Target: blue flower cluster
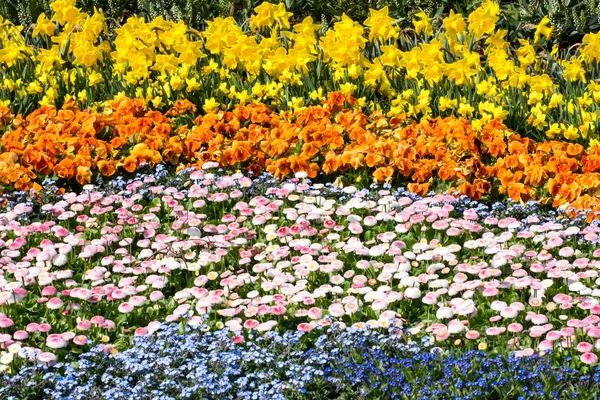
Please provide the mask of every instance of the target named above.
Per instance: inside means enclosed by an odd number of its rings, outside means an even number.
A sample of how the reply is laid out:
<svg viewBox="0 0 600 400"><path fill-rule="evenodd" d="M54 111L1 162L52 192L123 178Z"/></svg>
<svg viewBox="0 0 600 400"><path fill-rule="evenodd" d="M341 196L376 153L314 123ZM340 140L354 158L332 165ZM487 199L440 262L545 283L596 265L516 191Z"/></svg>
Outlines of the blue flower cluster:
<svg viewBox="0 0 600 400"><path fill-rule="evenodd" d="M368 330L328 328L321 329L316 340L307 341L306 335L300 332L287 332L283 336L272 332L262 335L251 335L245 343L234 344L228 331L205 332L171 323L153 335L136 339L132 348L117 354L105 353L100 345L84 354L73 364L64 363L51 367L32 366L23 370L17 375L0 377L0 398L11 400L36 399L162 399L351 399L364 398L383 399L551 399L575 398L592 399L600 389L600 368L578 371L569 367L552 365L551 356L518 358L475 351L459 353L445 353L416 342L408 342L395 334L386 334Z"/></svg>

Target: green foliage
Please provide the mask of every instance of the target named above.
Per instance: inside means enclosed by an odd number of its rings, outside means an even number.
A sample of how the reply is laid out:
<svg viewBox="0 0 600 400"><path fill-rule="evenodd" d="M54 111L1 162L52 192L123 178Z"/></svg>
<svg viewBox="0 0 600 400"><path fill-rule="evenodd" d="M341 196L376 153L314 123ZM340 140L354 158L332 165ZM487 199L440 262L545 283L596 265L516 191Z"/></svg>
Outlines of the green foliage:
<svg viewBox="0 0 600 400"><path fill-rule="evenodd" d="M48 0L6 0L4 1L0 1L0 15L4 18L16 24L24 26L26 29L34 23L39 15L43 12L49 13L51 11Z"/></svg>
<svg viewBox="0 0 600 400"><path fill-rule="evenodd" d="M165 19L177 21L183 21L190 26L197 29L202 28L206 20L210 20L220 16L224 17L230 15L232 12L234 2L231 0L210 0L206 1L190 0L137 0L138 13L150 20L162 15Z"/></svg>
<svg viewBox="0 0 600 400"><path fill-rule="evenodd" d="M201 28L205 21L221 16L227 16L242 9L237 3L248 3L246 9L250 12L254 2L241 2L233 0L78 0L77 5L83 11L92 14L95 8L103 10L111 28L117 27L125 22L127 18L133 15L140 15L150 20L160 16L168 20L183 21L195 28ZM43 11L48 15L51 11L50 5L53 0L7 0L0 2L0 15L16 24L28 27L34 22Z"/></svg>
<svg viewBox="0 0 600 400"><path fill-rule="evenodd" d="M552 41L564 49L580 42L585 33L600 30L600 0L511 0L501 3L503 19L500 23L502 28L509 31L508 39L513 41L521 37L529 36L534 29L525 29L537 25L546 14L555 28ZM190 26L197 29L204 29L206 21L219 17L234 16L238 21L245 22L262 0L78 0L77 5L85 12L92 13L95 8L102 9L109 21L109 27L114 28L124 23L129 16L136 14L152 20L160 15L167 20L183 21ZM370 9L379 9L388 5L390 15L396 19L401 27L410 28L413 17L421 8L429 15L439 17L447 15L451 9L464 15L468 14L480 4L480 0L331 0L270 0L276 3L285 3L287 9L293 13L293 22L297 22L308 16L321 23L324 30L328 28L344 14L356 21L363 21L368 17ZM0 15L9 20L28 29L42 12L49 14L51 0L0 0Z"/></svg>
<svg viewBox="0 0 600 400"><path fill-rule="evenodd" d="M273 3L284 2L289 11L293 12L296 19L300 20L307 16L312 16L315 21L320 21L327 25L340 18L344 13L356 21L364 21L369 15L369 9L379 9L388 6L391 17L396 18L402 27L410 27L415 14L422 8L429 15L438 15L447 14L451 9L467 14L480 4L482 0L461 0L457 1L443 0L335 0L328 1L315 0L273 0ZM245 2L249 9L245 12L250 13L253 8L262 2L261 0Z"/></svg>
<svg viewBox="0 0 600 400"><path fill-rule="evenodd" d="M518 13L518 18L531 24L537 24L544 16L548 16L555 29L553 35L554 41L562 47L567 47L580 42L583 37L586 33L598 31L600 28L599 18L600 8L600 1L594 0L520 0L520 2L511 4L510 12Z"/></svg>
<svg viewBox="0 0 600 400"><path fill-rule="evenodd" d="M134 13L151 19L162 15L165 19L182 20L196 28L201 28L205 21L221 16L234 16L241 21L250 16L254 8L263 2L263 0L78 0L76 5L86 12L92 13L95 8L102 9L107 17L120 24ZM467 13L475 8L482 0L462 0L458 1L440 0L335 0L328 1L315 0L271 0L275 3L285 3L287 9L293 13L296 21L311 15L315 21L322 21L329 25L333 20L341 17L344 13L356 21L361 21L367 18L371 8L378 9L389 6L390 14L399 20L402 25L409 26L415 13L419 12L419 8L432 15L439 11L448 12L452 8L460 12ZM26 27L34 23L41 12L49 13L51 0L9 0L0 2L0 15L13 22Z"/></svg>

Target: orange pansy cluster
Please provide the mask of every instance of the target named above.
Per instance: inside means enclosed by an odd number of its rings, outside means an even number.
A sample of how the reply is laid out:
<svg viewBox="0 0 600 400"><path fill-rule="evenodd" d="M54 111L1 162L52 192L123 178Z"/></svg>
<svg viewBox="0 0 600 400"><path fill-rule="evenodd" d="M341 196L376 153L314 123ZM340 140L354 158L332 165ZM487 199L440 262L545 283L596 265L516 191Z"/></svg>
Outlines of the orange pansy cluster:
<svg viewBox="0 0 600 400"><path fill-rule="evenodd" d="M120 167L129 172L133 172L143 161L153 165L163 161L161 154L167 148L172 135L172 128L168 117L159 112L146 110L145 102L123 99L110 104L104 112L80 111L73 102L66 103L63 108L58 110L52 106L39 108L24 118L20 115L6 120L4 126L8 126L1 139L2 149L0 156L0 181L5 185L12 185L19 190L25 190L31 188L39 189L39 179L52 176L68 180L74 178L81 184L89 183L95 170L106 176L112 176ZM0 116L4 113L10 116L6 109L0 109Z"/></svg>
<svg viewBox="0 0 600 400"><path fill-rule="evenodd" d="M188 101L179 101L165 114L150 110L143 101L125 98L109 103L101 111L79 110L70 102L61 109L42 107L26 117L12 115L5 109L0 109L0 126L5 127L0 158L0 180L5 185L13 185L18 189L39 188L39 181L47 176L76 180L81 184L90 182L95 174L111 176L120 168L132 173L144 163L151 166L162 162L180 166L200 165L208 161L215 161L222 165L257 172L265 170L282 179L302 170L313 178L320 174L337 175L352 171L369 171L377 182L405 181L412 192L425 194L432 184L443 182L475 200L490 192L505 194L517 202L532 199L551 201L555 207L568 204L579 210L600 211L600 149L587 150L578 144L556 141L539 143L510 131L498 120L491 121L477 133L467 120L452 117L426 120L406 126L400 118L389 118L381 113L366 114L352 106L355 100L336 91L322 106L305 108L294 113L275 113L263 104L240 106L231 111L196 116L197 108Z"/></svg>

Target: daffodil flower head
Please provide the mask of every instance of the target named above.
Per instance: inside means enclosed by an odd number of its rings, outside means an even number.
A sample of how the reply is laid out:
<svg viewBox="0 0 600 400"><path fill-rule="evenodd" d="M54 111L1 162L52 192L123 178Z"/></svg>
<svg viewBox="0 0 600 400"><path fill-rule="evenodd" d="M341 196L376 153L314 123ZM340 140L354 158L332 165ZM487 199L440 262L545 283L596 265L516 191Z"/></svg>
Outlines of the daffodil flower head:
<svg viewBox="0 0 600 400"><path fill-rule="evenodd" d="M418 9L421 11L414 16L419 19L413 19L412 22L416 32L419 33L424 32L430 37L433 33L432 18L428 17L426 13L420 8Z"/></svg>
<svg viewBox="0 0 600 400"><path fill-rule="evenodd" d="M550 26L550 19L546 16L545 15L537 26L534 35L534 43L538 43L543 35L545 37L547 41L550 39L551 35L554 30L554 26Z"/></svg>

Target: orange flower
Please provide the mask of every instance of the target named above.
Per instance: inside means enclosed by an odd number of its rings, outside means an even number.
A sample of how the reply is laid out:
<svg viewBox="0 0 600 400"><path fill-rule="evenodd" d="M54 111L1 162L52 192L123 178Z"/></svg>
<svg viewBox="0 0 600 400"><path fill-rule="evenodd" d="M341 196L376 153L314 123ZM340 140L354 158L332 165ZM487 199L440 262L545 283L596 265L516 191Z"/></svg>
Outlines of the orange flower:
<svg viewBox="0 0 600 400"><path fill-rule="evenodd" d="M261 142L261 150L266 153L270 157L279 157L283 155L289 148L289 143L285 140L275 139L271 141L265 141Z"/></svg>
<svg viewBox="0 0 600 400"><path fill-rule="evenodd" d="M3 172L3 177L7 178L6 179L5 182L9 183L13 183L18 181L22 176L23 175L23 171L19 168L15 166L13 166L6 168Z"/></svg>
<svg viewBox="0 0 600 400"><path fill-rule="evenodd" d="M62 160L54 166L53 170L56 175L61 178L66 179L70 179L75 175L76 171L75 167L71 159L66 158Z"/></svg>
<svg viewBox="0 0 600 400"><path fill-rule="evenodd" d="M389 166L385 167L381 167L377 168L374 172L373 175L377 183L392 181L391 180L395 171L393 167Z"/></svg>
<svg viewBox="0 0 600 400"><path fill-rule="evenodd" d="M31 182L31 178L23 174L21 177L14 182L14 186L16 190L20 190L22 191L27 190L32 186Z"/></svg>
<svg viewBox="0 0 600 400"><path fill-rule="evenodd" d="M489 145L489 146L488 150L489 154L496 158L504 154L505 151L507 146L502 138L495 138Z"/></svg>
<svg viewBox="0 0 600 400"><path fill-rule="evenodd" d="M508 195L513 201L517 202L526 201L528 198L528 192L524 184L520 182L514 182L509 184L508 189Z"/></svg>
<svg viewBox="0 0 600 400"><path fill-rule="evenodd" d="M567 154L570 156L577 156L581 154L584 150L583 146L582 146L579 144L573 143L569 143L567 146Z"/></svg>
<svg viewBox="0 0 600 400"><path fill-rule="evenodd" d="M522 171L516 171L514 174L512 171L508 170L500 170L502 171L498 171L497 176L500 180L501 184L506 187L510 186L510 184L515 183L521 181L522 176L524 175Z"/></svg>
<svg viewBox="0 0 600 400"><path fill-rule="evenodd" d="M116 148L120 148L124 146L127 142L127 139L124 137L116 137L112 139L110 143L112 147Z"/></svg>
<svg viewBox="0 0 600 400"><path fill-rule="evenodd" d="M365 159L367 166L371 168L385 163L385 158L380 154L376 154L371 152L366 155Z"/></svg>
<svg viewBox="0 0 600 400"><path fill-rule="evenodd" d="M429 180L432 176L432 172L431 168L435 162L431 160L423 159L417 164L415 164L413 172L412 179L418 183L421 183Z"/></svg>
<svg viewBox="0 0 600 400"><path fill-rule="evenodd" d="M267 171L273 174L277 178L282 179L290 175L292 171L291 169L289 160L285 158L272 162L268 162L267 167Z"/></svg>
<svg viewBox="0 0 600 400"><path fill-rule="evenodd" d="M255 145L259 144L260 141L264 140L268 133L267 129L259 125L251 124L248 128L248 140L252 142Z"/></svg>
<svg viewBox="0 0 600 400"><path fill-rule="evenodd" d="M487 146L491 145L491 143L495 140L496 136L495 132L492 132L494 131L488 129L484 129L481 133L479 137L482 143L483 143Z"/></svg>
<svg viewBox="0 0 600 400"><path fill-rule="evenodd" d="M114 161L112 160L100 160L97 162L97 166L101 174L105 176L112 176L116 171L116 166Z"/></svg>
<svg viewBox="0 0 600 400"><path fill-rule="evenodd" d="M3 129L5 125L7 125L10 121L12 117L12 116L11 112L9 108L4 106L0 106L0 129Z"/></svg>
<svg viewBox="0 0 600 400"><path fill-rule="evenodd" d="M302 156L308 159L311 159L316 156L319 152L321 147L314 143L305 143L302 147Z"/></svg>
<svg viewBox="0 0 600 400"><path fill-rule="evenodd" d="M130 173L134 172L138 165L138 162L137 157L133 156L134 155L129 155L123 160L123 164L122 165L125 170Z"/></svg>
<svg viewBox="0 0 600 400"><path fill-rule="evenodd" d="M522 143L516 140L510 140L508 147L508 151L510 155L517 154L515 155L523 154L527 152L527 150L526 146Z"/></svg>
<svg viewBox="0 0 600 400"><path fill-rule="evenodd" d="M77 166L76 178L77 182L83 185L89 183L91 180L92 174L90 170L90 168L81 166L79 166L78 168Z"/></svg>
<svg viewBox="0 0 600 400"><path fill-rule="evenodd" d="M457 188L459 192L473 199L478 200L486 193L491 189L491 185L486 181L481 180L477 179L479 180L475 180L475 184L468 182L464 182Z"/></svg>
<svg viewBox="0 0 600 400"><path fill-rule="evenodd" d="M578 183L586 189L588 190L591 189L597 189L600 184L600 174L596 173L590 173L588 174L583 174L578 176Z"/></svg>
<svg viewBox="0 0 600 400"><path fill-rule="evenodd" d="M550 194L550 196L554 198L557 197L561 186L564 182L564 177L563 175L559 175L559 176L549 179L545 186Z"/></svg>
<svg viewBox="0 0 600 400"><path fill-rule="evenodd" d="M449 161L444 163L438 171L438 177L443 180L446 181L450 180L455 176L456 172L455 173L456 164L454 161L450 160Z"/></svg>
<svg viewBox="0 0 600 400"><path fill-rule="evenodd" d="M407 187L409 191L416 194L420 196L425 196L427 193L429 189L430 185L430 183L408 183Z"/></svg>
<svg viewBox="0 0 600 400"><path fill-rule="evenodd" d="M345 96L339 91L335 92L330 93L326 103L329 107L331 113L335 113L341 110L345 101L346 101Z"/></svg>
<svg viewBox="0 0 600 400"><path fill-rule="evenodd" d="M474 182L476 187L476 191L482 195L490 192L492 188L491 184L486 180L478 179L477 178Z"/></svg>
<svg viewBox="0 0 600 400"><path fill-rule="evenodd" d="M559 196L567 202L571 202L575 200L580 195L582 187L576 182L572 182L566 185L562 185L559 191Z"/></svg>
<svg viewBox="0 0 600 400"><path fill-rule="evenodd" d="M587 155L582 157L581 163L582 167L582 171L584 174L590 172L594 172L600 170L600 154L598 154L598 146L595 152Z"/></svg>
<svg viewBox="0 0 600 400"><path fill-rule="evenodd" d="M301 157L293 155L289 157L290 166L293 172L295 173L303 171L307 173L310 178L316 178L317 174L320 169L316 163L311 163Z"/></svg>
<svg viewBox="0 0 600 400"><path fill-rule="evenodd" d="M238 106L233 112L233 114L240 122L244 122L250 118L250 111L248 107L243 106Z"/></svg>
<svg viewBox="0 0 600 400"><path fill-rule="evenodd" d="M182 115L187 113L194 114L197 112L197 108L194 104L187 100L177 100L166 114L168 116L177 116Z"/></svg>
<svg viewBox="0 0 600 400"><path fill-rule="evenodd" d="M468 169L468 170L472 171L476 178L487 178L488 176L488 171L485 165L478 159L474 157L467 159L464 164Z"/></svg>
<svg viewBox="0 0 600 400"><path fill-rule="evenodd" d="M327 174L330 174L338 170L339 166L339 162L338 157L332 152L330 152L325 155L325 161L321 167L323 171Z"/></svg>
<svg viewBox="0 0 600 400"><path fill-rule="evenodd" d="M176 136L169 138L169 142L165 148L162 153L162 158L166 161L172 164L177 164L184 152L183 144L180 138Z"/></svg>
<svg viewBox="0 0 600 400"><path fill-rule="evenodd" d="M246 141L243 142L239 141L234 141L230 146L224 149L221 158L221 163L225 165L233 165L247 161L251 156L252 146L250 142Z"/></svg>
<svg viewBox="0 0 600 400"><path fill-rule="evenodd" d="M364 166L364 161L365 155L360 152L356 151L358 152L349 152L342 154L341 159L343 163L343 164L347 164L349 165L354 169L358 169Z"/></svg>

